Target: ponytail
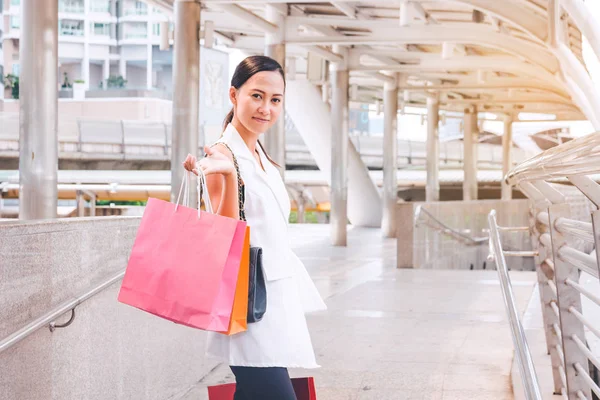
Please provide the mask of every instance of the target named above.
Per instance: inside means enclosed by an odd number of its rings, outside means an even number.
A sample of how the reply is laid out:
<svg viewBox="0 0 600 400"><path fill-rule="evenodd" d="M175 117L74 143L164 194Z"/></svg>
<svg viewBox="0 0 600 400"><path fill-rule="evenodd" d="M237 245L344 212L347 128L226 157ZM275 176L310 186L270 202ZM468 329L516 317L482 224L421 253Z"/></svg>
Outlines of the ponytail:
<svg viewBox="0 0 600 400"><path fill-rule="evenodd" d="M226 116L223 123L223 132L224 132L228 125L230 123L233 121L234 113L234 109L232 108Z"/></svg>

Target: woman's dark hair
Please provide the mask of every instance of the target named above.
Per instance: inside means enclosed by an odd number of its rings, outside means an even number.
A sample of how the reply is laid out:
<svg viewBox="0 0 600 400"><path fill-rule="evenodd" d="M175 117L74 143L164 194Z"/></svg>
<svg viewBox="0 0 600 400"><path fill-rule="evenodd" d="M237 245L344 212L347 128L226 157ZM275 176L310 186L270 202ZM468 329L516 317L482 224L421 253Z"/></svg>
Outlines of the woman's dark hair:
<svg viewBox="0 0 600 400"><path fill-rule="evenodd" d="M239 90L251 77L260 72L279 72L283 79L285 88L285 75L282 66L275 60L269 57L260 55L246 57L235 69L230 85ZM232 122L234 114L234 109L232 108L225 118L223 125L223 131L231 121ZM259 140L258 143L270 162L280 167L265 151Z"/></svg>

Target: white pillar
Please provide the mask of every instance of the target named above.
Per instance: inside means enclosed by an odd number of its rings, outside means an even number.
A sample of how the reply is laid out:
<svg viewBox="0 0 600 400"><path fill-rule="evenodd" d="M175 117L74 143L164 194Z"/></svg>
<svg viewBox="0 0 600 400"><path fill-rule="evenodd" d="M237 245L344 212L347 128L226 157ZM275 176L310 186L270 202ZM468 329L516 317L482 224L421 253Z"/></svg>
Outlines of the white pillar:
<svg viewBox="0 0 600 400"><path fill-rule="evenodd" d="M426 202L439 201L439 194L440 190L439 179L439 109L439 99L438 95L427 97L427 142L426 169L427 173L426 190Z"/></svg>
<svg viewBox="0 0 600 400"><path fill-rule="evenodd" d="M397 133L398 95L398 79L395 83L388 82L384 83L384 92L383 96L384 106L384 127L383 150L383 199L382 232L384 237L396 237L396 222L395 213L397 201Z"/></svg>
<svg viewBox="0 0 600 400"><path fill-rule="evenodd" d="M107 82L110 76L110 58L109 60L108 58L104 60L103 69L103 81L102 86L105 91L107 88Z"/></svg>
<svg viewBox="0 0 600 400"><path fill-rule="evenodd" d="M89 9L89 0L84 0L84 41L82 65L81 67L82 73L81 79L84 80L85 89L89 91L90 85L90 50L89 46L90 32L90 23L87 17Z"/></svg>
<svg viewBox="0 0 600 400"><path fill-rule="evenodd" d="M503 177L501 185L502 189L501 200L508 200L512 199L512 187L505 182L504 179L508 173L511 168L512 164L512 159L511 154L513 141L512 140L512 126L513 120L512 116L508 115L504 117L504 131L502 139L503 153L502 165Z"/></svg>
<svg viewBox="0 0 600 400"><path fill-rule="evenodd" d="M347 246L347 228L348 218L347 214L348 186L348 149L349 133L348 129L349 109L348 89L349 85L349 72L345 60L337 63L332 63L331 78L332 91L331 112L332 131L331 150L331 193L330 197L331 209L331 216L330 220L332 245L337 246ZM340 54L347 55L347 48L339 46L334 46L334 52Z"/></svg>
<svg viewBox="0 0 600 400"><path fill-rule="evenodd" d="M146 88L150 91L153 87L153 49L152 42L153 34L152 27L153 23L152 22L152 18L150 17L147 23L147 41L148 39L147 48L146 73ZM152 7L148 5L148 15L151 16L152 14Z"/></svg>
<svg viewBox="0 0 600 400"><path fill-rule="evenodd" d="M172 129L171 180L171 200L175 201L184 172L182 164L188 153L198 155L199 131L199 93L200 71L200 46L199 35L201 6L199 1L176 0L174 4L175 32L173 63L173 106ZM190 204L195 204L195 194L190 199ZM192 195L196 192L191 189Z"/></svg>
<svg viewBox="0 0 600 400"><path fill-rule="evenodd" d="M477 108L470 108L465 110L463 123L464 127L464 135L463 139L464 149L464 170L463 193L463 200L475 200L478 198L477 177L477 141L478 137L477 114Z"/></svg>
<svg viewBox="0 0 600 400"><path fill-rule="evenodd" d="M278 26L279 30L275 33L267 33L265 36L265 55L270 57L277 61L285 71L286 54L285 37L285 18L276 7L267 4L266 9L266 19L270 22ZM267 153L282 167L280 170L283 178L285 171L285 110L282 110L278 120L269 130L265 135L264 140Z"/></svg>
<svg viewBox="0 0 600 400"><path fill-rule="evenodd" d="M123 79L127 79L127 67L126 69L127 64L125 56L125 50L124 46L121 46L120 49L119 70L119 75L123 77Z"/></svg>
<svg viewBox="0 0 600 400"><path fill-rule="evenodd" d="M19 218L23 220L57 218L57 180L58 158L57 117L58 103L57 99L58 71L58 0L47 0L43 2L36 0L22 0L21 15L20 61L21 70L20 81L20 147L19 170L20 177L19 204Z"/></svg>

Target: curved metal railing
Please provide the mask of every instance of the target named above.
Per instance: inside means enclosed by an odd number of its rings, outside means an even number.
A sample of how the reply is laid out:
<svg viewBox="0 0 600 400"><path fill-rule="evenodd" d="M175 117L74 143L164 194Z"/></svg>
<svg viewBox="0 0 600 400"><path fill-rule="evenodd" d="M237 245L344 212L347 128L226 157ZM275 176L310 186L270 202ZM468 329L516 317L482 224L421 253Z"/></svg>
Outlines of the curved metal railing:
<svg viewBox="0 0 600 400"><path fill-rule="evenodd" d="M587 286L587 282L600 277L599 257L600 245L600 210L593 211L586 221L575 215L572 199L567 198L554 182L559 181L570 183L598 207L600 203L600 185L596 182L600 171L600 133L596 133L550 149L522 163L509 172L505 178L508 184L517 186L532 202L532 215L530 227L536 258L536 266L546 338L547 349L552 361L554 392L566 399L592 399L592 392L600 398L600 387L590 371L594 367L600 370L600 358L587 346L586 333L600 338L599 320L590 316L597 312L594 307L600 306L600 296ZM581 242L594 244L597 253L590 254L583 249ZM522 352L521 344L516 344L518 353ZM495 222L490 219L490 230ZM588 302L584 313L583 302Z"/></svg>
<svg viewBox="0 0 600 400"><path fill-rule="evenodd" d="M475 246L484 244L488 241L489 237L477 237L471 236L449 226L437 218L422 206L418 206L415 211L414 220L415 227L417 226L424 225L429 227L462 243Z"/></svg>
<svg viewBox="0 0 600 400"><path fill-rule="evenodd" d="M125 271L123 270L106 280L100 284L93 287L80 295L65 301L50 311L32 321L22 328L0 341L0 353L1 353L23 340L43 327L47 327L52 331L57 328L63 328L71 324L75 317L75 308L79 305L123 278ZM55 324L55 320L71 310L71 317L65 324Z"/></svg>
<svg viewBox="0 0 600 400"><path fill-rule="evenodd" d="M503 250L500 238L500 228L497 224L495 210L491 210L488 218L490 230L490 257L495 261L505 305L509 319L513 341L516 351L515 351L522 379L526 400L542 400L542 397L533 361L528 345L523 326L519 317L519 313L513 292L505 256L505 251Z"/></svg>

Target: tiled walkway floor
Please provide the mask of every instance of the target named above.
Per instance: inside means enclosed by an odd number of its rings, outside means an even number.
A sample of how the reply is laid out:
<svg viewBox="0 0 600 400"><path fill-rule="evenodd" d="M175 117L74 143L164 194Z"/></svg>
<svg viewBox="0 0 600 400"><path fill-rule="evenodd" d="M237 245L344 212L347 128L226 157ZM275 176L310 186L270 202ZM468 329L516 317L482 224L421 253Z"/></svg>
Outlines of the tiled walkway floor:
<svg viewBox="0 0 600 400"><path fill-rule="evenodd" d="M307 317L321 370L291 370L294 376L313 375L316 379L318 400L387 400L429 399L452 400L504 400L513 398L510 377L513 348L496 271L440 270L399 270L395 268L395 241L381 238L379 229L350 229L347 248L330 247L328 226L292 226L295 248L327 302L328 310ZM533 272L513 272L511 277L519 309L524 310L533 292L535 277ZM233 380L227 365L221 365L202 380L184 399L206 399L206 385Z"/></svg>

